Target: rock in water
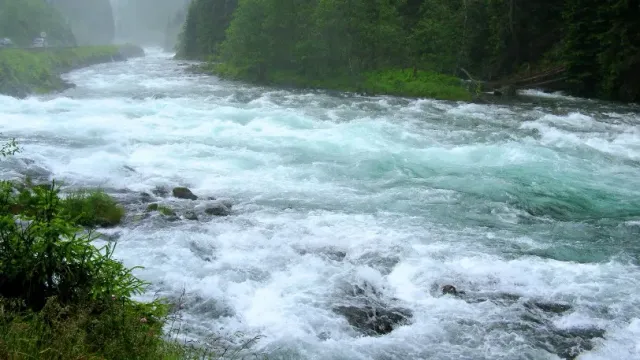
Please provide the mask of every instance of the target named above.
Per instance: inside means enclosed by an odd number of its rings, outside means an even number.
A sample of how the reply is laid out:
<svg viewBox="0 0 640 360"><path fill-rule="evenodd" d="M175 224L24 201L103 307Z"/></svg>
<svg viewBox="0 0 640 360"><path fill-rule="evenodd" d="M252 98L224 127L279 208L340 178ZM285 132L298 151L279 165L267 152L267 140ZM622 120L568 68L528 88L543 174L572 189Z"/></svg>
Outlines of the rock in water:
<svg viewBox="0 0 640 360"><path fill-rule="evenodd" d="M226 216L230 215L231 212L229 208L222 203L213 203L215 204L208 205L205 211L206 214L214 216Z"/></svg>
<svg viewBox="0 0 640 360"><path fill-rule="evenodd" d="M193 211L187 211L184 213L184 217L186 220L197 221L198 219L198 218L197 214Z"/></svg>
<svg viewBox="0 0 640 360"><path fill-rule="evenodd" d="M353 306L341 306L334 308L335 312L345 316L350 325L362 331L366 334L372 336L388 334L393 331L395 327L408 323L408 320L411 318L412 314L409 310L400 308L385 308L373 305L368 305L363 307Z"/></svg>
<svg viewBox="0 0 640 360"><path fill-rule="evenodd" d="M191 192L191 190L185 187L175 187L172 192L174 197L178 198L183 199L197 200L199 198Z"/></svg>
<svg viewBox="0 0 640 360"><path fill-rule="evenodd" d="M344 316L352 327L369 336L376 336L388 334L398 327L409 323L412 316L411 310L397 306L391 306L383 301L381 292L370 284L365 282L363 286L355 286L348 294L347 304L333 307L333 311Z"/></svg>
<svg viewBox="0 0 640 360"><path fill-rule="evenodd" d="M158 186L156 186L152 191L152 193L156 195L156 196L165 197L168 195L168 191L166 188Z"/></svg>

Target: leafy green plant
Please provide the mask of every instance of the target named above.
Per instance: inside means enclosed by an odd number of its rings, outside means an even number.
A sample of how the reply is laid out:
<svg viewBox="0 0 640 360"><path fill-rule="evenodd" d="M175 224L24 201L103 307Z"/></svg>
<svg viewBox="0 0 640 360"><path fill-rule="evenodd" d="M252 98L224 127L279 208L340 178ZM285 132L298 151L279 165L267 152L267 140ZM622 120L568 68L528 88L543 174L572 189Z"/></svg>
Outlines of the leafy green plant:
<svg viewBox="0 0 640 360"><path fill-rule="evenodd" d="M4 157L8 156L13 155L21 150L14 139L12 139L7 142L1 145L0 148L0 157Z"/></svg>

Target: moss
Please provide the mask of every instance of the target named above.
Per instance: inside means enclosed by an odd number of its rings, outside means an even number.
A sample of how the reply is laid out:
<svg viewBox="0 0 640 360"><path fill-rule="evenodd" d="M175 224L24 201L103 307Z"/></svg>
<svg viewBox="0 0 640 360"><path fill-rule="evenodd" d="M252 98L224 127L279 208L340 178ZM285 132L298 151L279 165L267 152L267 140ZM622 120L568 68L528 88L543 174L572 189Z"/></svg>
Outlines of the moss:
<svg viewBox="0 0 640 360"><path fill-rule="evenodd" d="M292 71L272 71L268 73L266 83L273 85L300 88L311 88L364 93L374 95L390 95L410 97L420 97L447 100L453 100L468 101L472 99L472 95L463 85L460 79L445 75L427 71L417 71L415 75L412 69L391 69L387 70L365 72L357 76L346 74L334 74L330 76L318 77L307 77ZM208 63L199 67L198 71L215 74L226 79L250 81L254 80L250 74L242 69L222 63Z"/></svg>
<svg viewBox="0 0 640 360"><path fill-rule="evenodd" d="M112 197L100 190L80 190L72 193L62 201L63 215L68 218L74 220L77 224L88 227L110 227L118 225L121 221L125 212L124 208L117 203Z"/></svg>
<svg viewBox="0 0 640 360"><path fill-rule="evenodd" d="M175 216L176 214L172 209L166 206L160 205L158 203L154 203L147 206L147 212L150 212L157 211L163 215L168 216Z"/></svg>

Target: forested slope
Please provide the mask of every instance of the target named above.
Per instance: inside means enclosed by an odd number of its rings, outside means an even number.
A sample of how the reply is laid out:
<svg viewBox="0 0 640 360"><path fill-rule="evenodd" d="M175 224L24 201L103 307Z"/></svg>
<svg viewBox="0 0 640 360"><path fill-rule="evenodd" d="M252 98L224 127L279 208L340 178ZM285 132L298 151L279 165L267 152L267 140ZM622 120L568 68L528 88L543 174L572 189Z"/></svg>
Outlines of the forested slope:
<svg viewBox="0 0 640 360"><path fill-rule="evenodd" d="M407 81L406 72L412 72L416 80L423 70L466 78L465 70L475 78L486 80L533 76L547 69L567 69L546 85L567 90L577 95L627 101L640 101L640 1L631 0L388 0L193 0L185 23L178 55L185 58L204 59L213 56L224 65L215 67L218 72L247 80L297 84L310 84L330 78L342 83L363 82L374 73L397 74L394 83Z"/></svg>
<svg viewBox="0 0 640 360"><path fill-rule="evenodd" d="M68 45L75 45L75 39L63 16L43 0L0 0L0 38L8 37L18 46L26 46L30 45L33 39L39 36L42 31L47 32L49 45L53 46Z"/></svg>

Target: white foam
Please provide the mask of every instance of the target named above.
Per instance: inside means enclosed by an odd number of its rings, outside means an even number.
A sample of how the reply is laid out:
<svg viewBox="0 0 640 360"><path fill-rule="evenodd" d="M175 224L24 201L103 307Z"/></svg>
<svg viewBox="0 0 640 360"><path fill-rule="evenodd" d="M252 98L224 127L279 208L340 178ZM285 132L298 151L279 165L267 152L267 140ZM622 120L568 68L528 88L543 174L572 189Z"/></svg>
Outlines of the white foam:
<svg viewBox="0 0 640 360"><path fill-rule="evenodd" d="M518 94L528 96L544 98L555 99L567 100L576 101L578 100L583 101L589 101L588 99L580 98L575 97L567 95L560 91L550 93L539 90L533 89L524 89L518 91Z"/></svg>

